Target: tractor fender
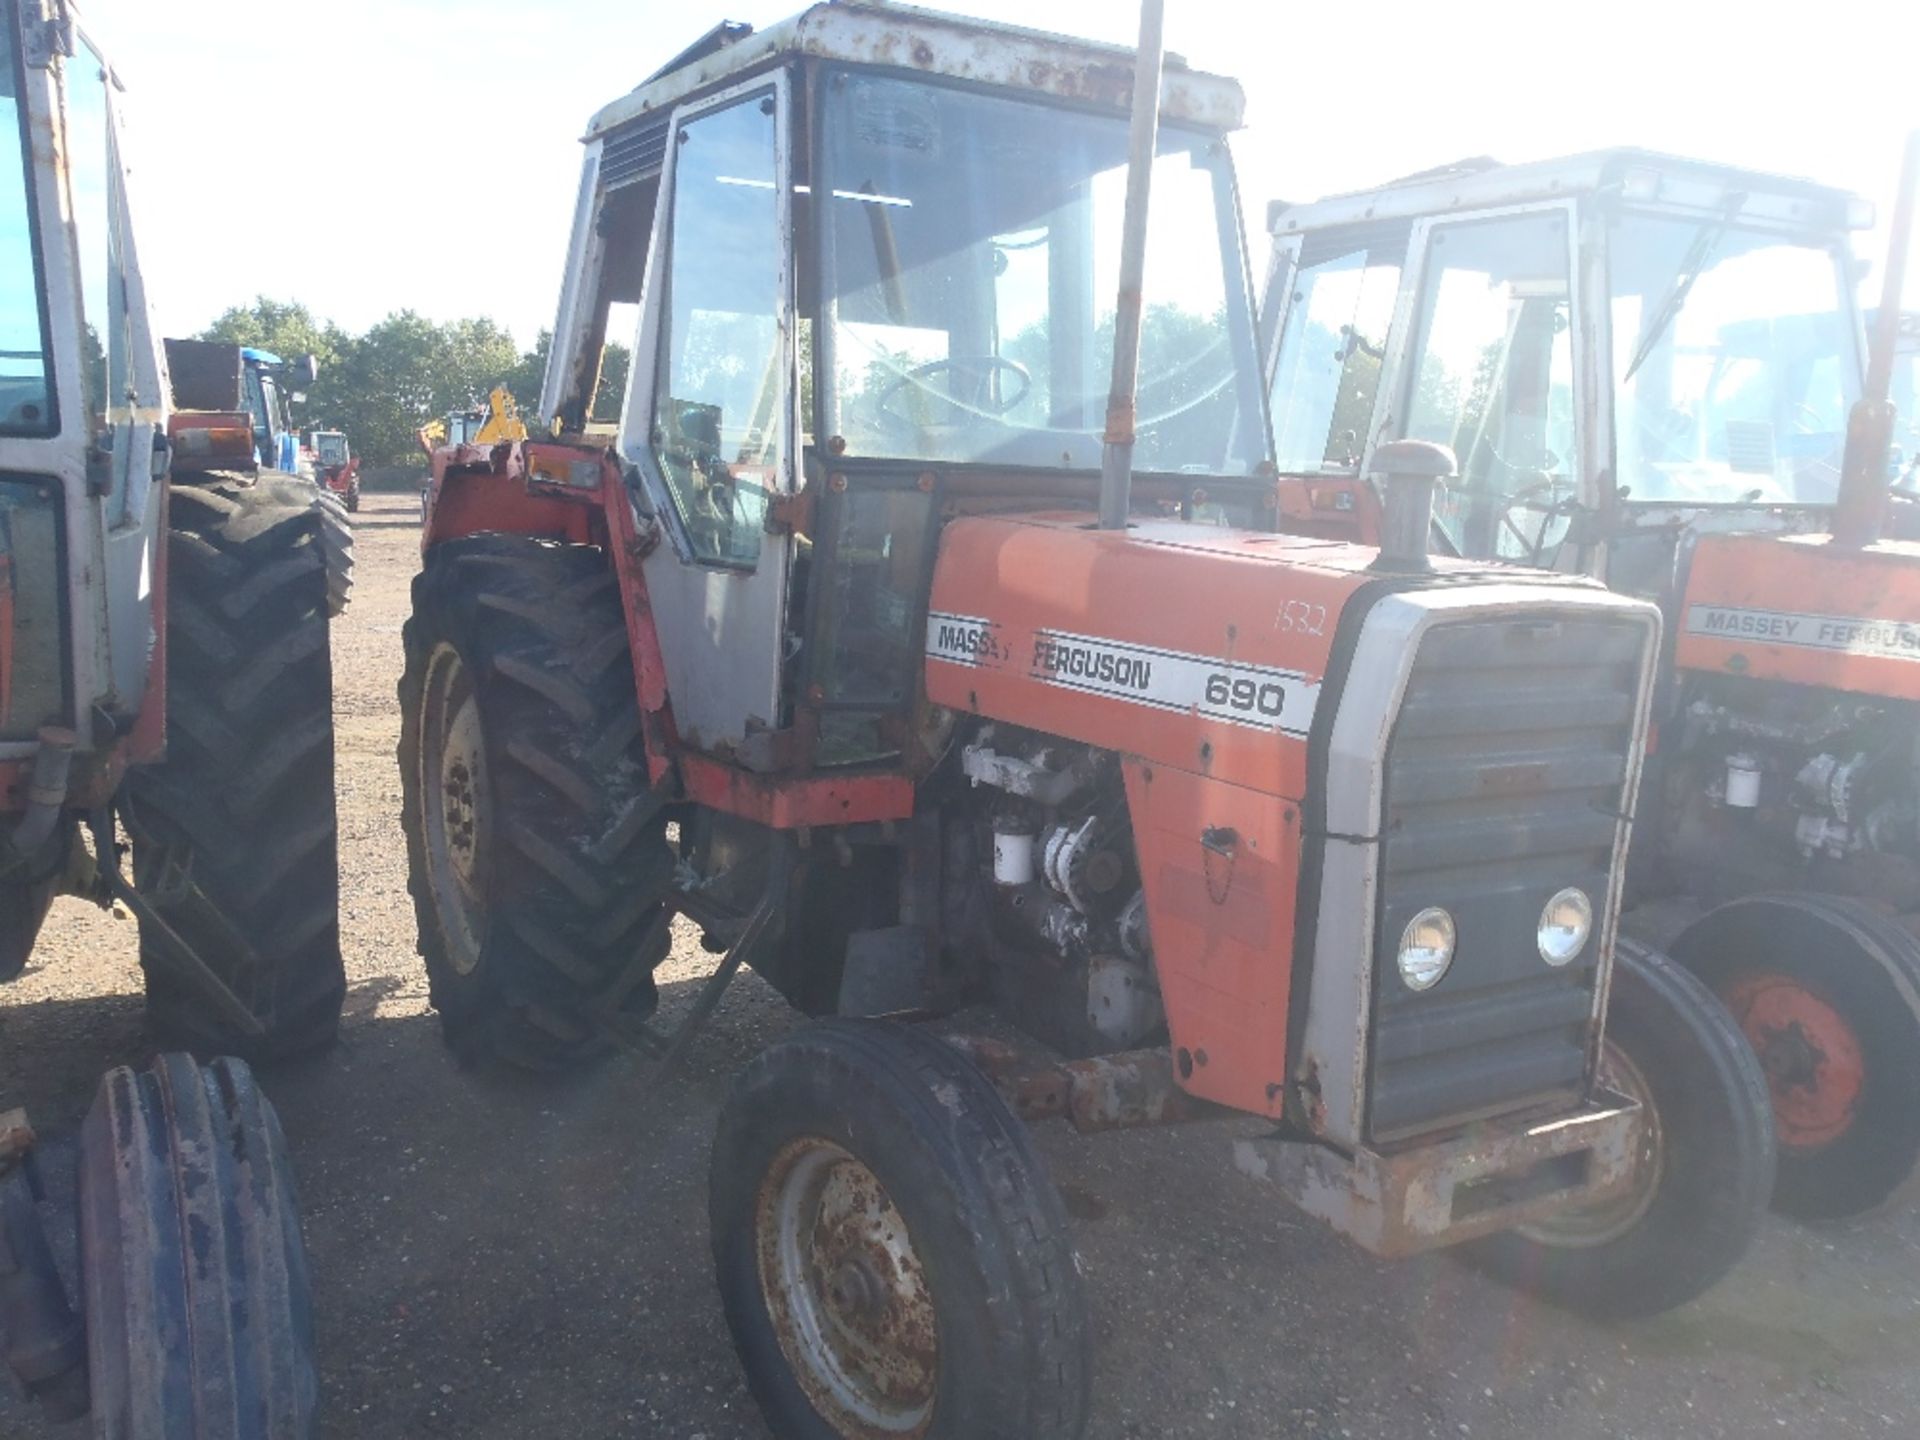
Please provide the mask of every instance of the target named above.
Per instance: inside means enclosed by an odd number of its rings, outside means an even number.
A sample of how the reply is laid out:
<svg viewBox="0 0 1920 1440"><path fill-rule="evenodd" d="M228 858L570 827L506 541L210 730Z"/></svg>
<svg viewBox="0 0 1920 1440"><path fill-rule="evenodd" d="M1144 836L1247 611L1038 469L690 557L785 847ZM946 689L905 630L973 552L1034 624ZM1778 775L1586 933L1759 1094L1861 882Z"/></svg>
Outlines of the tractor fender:
<svg viewBox="0 0 1920 1440"><path fill-rule="evenodd" d="M636 689L646 731L648 764L657 783L673 765L672 755L679 749L671 720L666 672L641 563L660 538L656 524L638 514L616 456L609 450L557 442L511 440L489 447L455 443L434 450L422 539L423 554L448 541L483 533L515 534L605 549L618 582L625 616Z"/></svg>

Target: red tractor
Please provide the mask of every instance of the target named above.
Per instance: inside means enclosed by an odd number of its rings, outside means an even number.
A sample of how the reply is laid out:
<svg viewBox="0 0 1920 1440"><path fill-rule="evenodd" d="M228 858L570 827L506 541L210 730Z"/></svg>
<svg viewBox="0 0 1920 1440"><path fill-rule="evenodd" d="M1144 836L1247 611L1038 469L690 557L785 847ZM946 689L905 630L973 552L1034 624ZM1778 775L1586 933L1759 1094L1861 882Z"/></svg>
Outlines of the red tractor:
<svg viewBox="0 0 1920 1440"><path fill-rule="evenodd" d="M1780 1149L1778 1207L1809 1219L1855 1215L1885 1201L1920 1164L1920 571L1916 498L1891 484L1892 396L1912 404L1911 337L1898 334L1898 288L1913 185L1910 164L1870 378L1848 237L1873 219L1859 198L1806 181L1632 150L1510 166L1479 161L1316 203L1275 207L1267 307L1282 509L1300 532L1365 540L1374 533L1381 499L1367 477L1381 448L1412 437L1455 445L1463 469L1435 520L1434 545L1466 562L1550 566L1659 603L1668 622L1655 710L1658 743L1640 808L1627 930L1668 947L1732 1008L1769 1076Z"/></svg>
<svg viewBox="0 0 1920 1440"><path fill-rule="evenodd" d="M465 1058L551 1070L633 1043L676 1057L744 964L812 1018L746 1066L721 1117L710 1170L711 1237L720 1294L751 1385L776 1435L1074 1438L1087 1421L1091 1335L1065 1214L1022 1121L1059 1115L1086 1129L1217 1121L1221 1160L1386 1256L1459 1243L1487 1269L1575 1308L1621 1317L1684 1304L1739 1260L1764 1210L1774 1165L1764 1079L1726 1012L1691 974L1614 933L1660 633L1657 610L1585 580L1427 556L1433 483L1453 462L1438 446L1390 451L1387 543L1375 548L1282 534L1228 135L1242 116L1239 86L1159 56L1159 4L1148 1L1141 53L887 4L825 3L765 32L724 25L594 119L535 439L439 449L400 690L405 821L421 947L448 1042ZM725 957L669 1036L651 1024L676 916ZM632 379L618 413L593 408L608 342L632 345ZM997 1035L972 1033L958 1011L977 1003L999 1017Z"/></svg>
<svg viewBox="0 0 1920 1440"><path fill-rule="evenodd" d="M338 431L315 431L311 437L315 480L323 489L340 498L348 513L357 513L360 505L361 485L359 474L360 458L352 453L347 437Z"/></svg>
<svg viewBox="0 0 1920 1440"><path fill-rule="evenodd" d="M14 298L0 330L0 981L20 975L56 895L120 904L137 916L150 1030L159 1040L203 1055L263 1059L316 1050L333 1039L345 988L339 947L326 540L312 484L258 466L251 418L241 410L173 415L168 370L151 322L120 159L118 82L65 0L0 0L0 125L15 166L0 184L0 290ZM280 1125L241 1059L194 1060L184 1053L108 1074L79 1136L80 1306L74 1306L46 1239L40 1148L16 1096L0 1099L0 1364L57 1415L92 1410L97 1435L308 1436L317 1396L304 1254Z"/></svg>

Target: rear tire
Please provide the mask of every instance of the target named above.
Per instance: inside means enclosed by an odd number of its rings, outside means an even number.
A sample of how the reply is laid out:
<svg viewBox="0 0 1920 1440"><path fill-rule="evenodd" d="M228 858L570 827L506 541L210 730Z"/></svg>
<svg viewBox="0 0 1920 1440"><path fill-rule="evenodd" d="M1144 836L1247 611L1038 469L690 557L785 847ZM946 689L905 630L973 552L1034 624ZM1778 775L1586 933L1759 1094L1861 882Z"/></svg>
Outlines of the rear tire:
<svg viewBox="0 0 1920 1440"><path fill-rule="evenodd" d="M841 1440L888 1433L937 1440L1074 1440L1085 1428L1091 1376L1089 1323L1064 1209L1022 1126L978 1068L934 1036L886 1021L828 1020L808 1026L764 1051L739 1075L719 1122L710 1172L710 1230L723 1305L747 1378L772 1432L788 1440Z"/></svg>
<svg viewBox="0 0 1920 1440"><path fill-rule="evenodd" d="M612 1026L644 1021L658 1001L652 971L667 954L674 861L664 839L663 795L650 786L618 580L603 550L490 534L436 546L414 585L414 611L405 628L406 669L399 688L404 819L420 946L447 1041L460 1057L548 1071L586 1060L608 1048Z"/></svg>
<svg viewBox="0 0 1920 1440"><path fill-rule="evenodd" d="M224 476L172 491L167 609L167 759L131 773L120 808L133 842L133 879L146 898L267 1028L264 1038L242 1034L178 975L161 934L143 925L141 937L150 1023L169 1042L202 1054L233 1053L258 1061L312 1052L333 1041L346 989L339 943L333 716L326 585L313 487L289 477L263 476L255 482Z"/></svg>
<svg viewBox="0 0 1920 1440"><path fill-rule="evenodd" d="M1674 944L1674 954L1724 1000L1755 1050L1770 1084L1780 1157L1774 1208L1804 1221L1852 1217L1881 1205L1907 1180L1920 1160L1920 941L1901 926L1857 901L1820 894L1750 896L1722 906L1693 923Z"/></svg>
<svg viewBox="0 0 1920 1440"><path fill-rule="evenodd" d="M1748 1250L1766 1210L1774 1178L1775 1153L1765 1079L1728 1012L1696 978L1660 953L1621 938L1617 945L1607 1024L1611 1079L1650 1110L1655 1122L1646 1134L1639 1181L1629 1195L1462 1246L1466 1258L1516 1287L1590 1318L1616 1320L1656 1315L1698 1297L1727 1274Z"/></svg>
<svg viewBox="0 0 1920 1440"><path fill-rule="evenodd" d="M312 1434L317 1397L308 1273L292 1176L278 1119L242 1062L221 1058L202 1070L187 1055L162 1055L145 1074L122 1068L108 1073L82 1130L79 1191L81 1267L87 1325L93 1434L106 1440L303 1440Z"/></svg>
<svg viewBox="0 0 1920 1440"><path fill-rule="evenodd" d="M330 617L341 615L349 605L354 584L355 551L353 526L347 512L357 509L357 500L345 500L322 485L316 487L319 498L318 508L321 518L321 537L327 577L327 612Z"/></svg>

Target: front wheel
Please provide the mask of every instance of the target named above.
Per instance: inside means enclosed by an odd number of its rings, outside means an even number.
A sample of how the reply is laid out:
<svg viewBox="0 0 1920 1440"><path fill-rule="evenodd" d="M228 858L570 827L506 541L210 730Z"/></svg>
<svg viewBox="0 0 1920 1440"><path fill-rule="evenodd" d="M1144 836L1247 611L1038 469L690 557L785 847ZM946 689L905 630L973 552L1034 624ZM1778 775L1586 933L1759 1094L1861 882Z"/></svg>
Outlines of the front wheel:
<svg viewBox="0 0 1920 1440"><path fill-rule="evenodd" d="M1722 906L1696 921L1673 945L1675 957L1701 977L1727 1004L1758 1056L1770 1088L1780 1159L1774 1208L1799 1219L1816 1220L1852 1217L1882 1204L1920 1164L1920 939L1859 902L1828 895L1751 896Z"/></svg>
<svg viewBox="0 0 1920 1440"><path fill-rule="evenodd" d="M1764 1076L1728 1012L1700 982L1664 955L1622 939L1616 949L1602 1079L1643 1107L1641 1146L1631 1187L1615 1197L1464 1246L1466 1258L1522 1290L1596 1319L1629 1319L1659 1314L1696 1298L1724 1277L1745 1254L1764 1216L1775 1175L1775 1150Z"/></svg>
<svg viewBox="0 0 1920 1440"><path fill-rule="evenodd" d="M80 1247L87 1330L89 1390L95 1436L176 1440L306 1440L312 1434L317 1397L309 1281L292 1178L278 1118L242 1062L222 1058L203 1068L183 1054L164 1055L144 1074L121 1068L107 1074L81 1134Z"/></svg>
<svg viewBox="0 0 1920 1440"><path fill-rule="evenodd" d="M774 1433L792 1440L849 1440L880 1435L950 1440L989 1436L1071 1440L1085 1429L1090 1373L1088 1320L1063 1208L1020 1123L982 1074L954 1049L924 1032L881 1021L828 1020L808 1027L767 1049L740 1075L719 1122L710 1175L711 1232L723 1306L751 1388Z"/></svg>

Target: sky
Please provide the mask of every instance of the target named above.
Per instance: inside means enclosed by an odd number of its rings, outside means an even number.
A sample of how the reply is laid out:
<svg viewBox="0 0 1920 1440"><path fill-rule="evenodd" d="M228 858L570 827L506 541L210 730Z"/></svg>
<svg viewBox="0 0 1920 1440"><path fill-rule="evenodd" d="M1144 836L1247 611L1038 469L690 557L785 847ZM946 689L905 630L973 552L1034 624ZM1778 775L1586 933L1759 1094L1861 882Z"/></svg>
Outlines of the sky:
<svg viewBox="0 0 1920 1440"><path fill-rule="evenodd" d="M257 294L298 301L353 331L406 307L440 320L487 314L529 345L556 307L587 119L723 17L765 26L796 12L801 0L539 0L79 0L89 27L125 82L143 269L164 333L188 333ZM1475 155L1519 162L1626 143L1812 177L1874 197L1885 225L1904 131L1920 125L1920 0L1375 0L1362 4L1167 0L1167 45L1197 67L1236 75L1248 91L1247 128L1234 142L1247 218L1258 228L1270 197L1307 200ZM977 16L1132 44L1139 12L1129 0L947 0L948 7Z"/></svg>

